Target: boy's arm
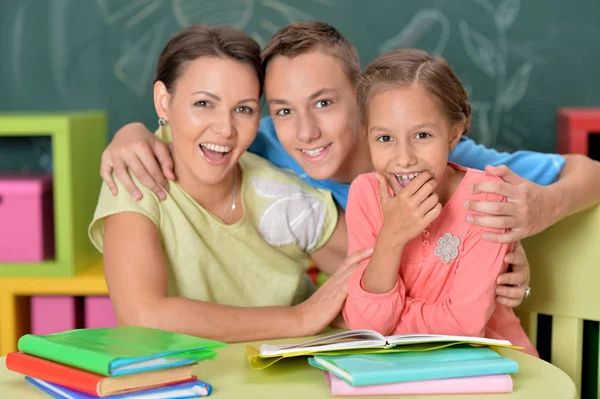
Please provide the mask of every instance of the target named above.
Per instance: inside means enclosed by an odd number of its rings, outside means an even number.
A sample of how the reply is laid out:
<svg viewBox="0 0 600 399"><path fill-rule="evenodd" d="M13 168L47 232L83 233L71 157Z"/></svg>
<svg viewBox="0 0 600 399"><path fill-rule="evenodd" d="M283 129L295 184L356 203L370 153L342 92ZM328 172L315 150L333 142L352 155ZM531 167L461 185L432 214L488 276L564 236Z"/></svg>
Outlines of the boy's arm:
<svg viewBox="0 0 600 399"><path fill-rule="evenodd" d="M118 187L114 180L115 176L123 185L129 194L133 196L136 200L140 200L143 196L141 188L136 186L129 174L129 170L138 178L141 184L153 191L159 199L164 200L166 196L164 190L168 190L168 180L175 180L174 167L168 144L161 141L141 123L130 123L119 129L103 153L101 160L100 175L114 196L118 194Z"/></svg>
<svg viewBox="0 0 600 399"><path fill-rule="evenodd" d="M470 201L467 206L474 211L486 214L472 217L471 223L484 227L507 228L509 232L486 234L485 239L501 242L514 242L538 233L571 214L583 210L600 202L600 163L582 155L569 155L547 154L528 151L518 151L513 153L499 152L477 144L471 139L464 137L450 154L450 160L461 165L486 171L491 174L502 178L505 182L483 182L473 187L473 193L483 192L499 194L508 198L508 203L501 205L484 201Z"/></svg>
<svg viewBox="0 0 600 399"><path fill-rule="evenodd" d="M561 171L557 182L547 186L542 186L529 181L519 176L504 166L495 168L489 167L485 169L490 173L502 178L505 182L484 182L477 184L472 188L474 193L480 192L495 193L506 196L509 201L501 206L485 201L471 201L469 209L488 214L480 216L473 215L471 222L480 226L511 229L505 233L490 233L485 235L484 239L500 242L513 242L539 233L557 222L570 215L600 203L600 163L582 155L565 155L566 163Z"/></svg>

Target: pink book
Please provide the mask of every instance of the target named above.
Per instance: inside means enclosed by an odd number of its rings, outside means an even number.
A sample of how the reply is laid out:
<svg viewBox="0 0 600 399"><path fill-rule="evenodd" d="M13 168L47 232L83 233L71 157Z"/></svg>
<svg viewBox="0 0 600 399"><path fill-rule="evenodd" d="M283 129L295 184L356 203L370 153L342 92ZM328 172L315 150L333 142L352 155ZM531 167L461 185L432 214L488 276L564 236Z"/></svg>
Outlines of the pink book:
<svg viewBox="0 0 600 399"><path fill-rule="evenodd" d="M330 389L331 396L357 396L380 395L404 395L427 394L463 394L486 393L509 393L513 391L513 384L511 376L507 374L447 379L429 380L365 386L351 386L343 380L336 376L328 372L324 372L326 381Z"/></svg>

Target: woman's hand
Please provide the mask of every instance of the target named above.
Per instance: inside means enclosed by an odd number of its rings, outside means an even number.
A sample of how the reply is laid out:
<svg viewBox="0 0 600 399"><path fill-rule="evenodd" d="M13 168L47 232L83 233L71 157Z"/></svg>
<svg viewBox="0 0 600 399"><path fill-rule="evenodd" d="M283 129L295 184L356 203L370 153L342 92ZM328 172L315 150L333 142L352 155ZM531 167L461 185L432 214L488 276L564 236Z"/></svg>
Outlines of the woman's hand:
<svg viewBox="0 0 600 399"><path fill-rule="evenodd" d="M423 232L439 215L442 209L438 196L434 191L436 184L429 172L423 172L412 180L407 186L401 189L399 183L394 181L391 187L395 196L390 195L388 180L378 172L376 176L378 181L380 198L383 211L384 225L382 229L392 237L392 241L402 247L409 241Z"/></svg>
<svg viewBox="0 0 600 399"><path fill-rule="evenodd" d="M165 189L168 190L168 180L175 180L173 169L173 162L168 145L157 138L143 125L139 123L132 123L121 128L115 135L113 139L102 155L100 174L102 178L114 195L119 193L113 177L113 171L117 178L134 198L138 200L142 198L142 194L129 176L128 169L139 179L142 184L150 189L163 201L166 197Z"/></svg>
<svg viewBox="0 0 600 399"><path fill-rule="evenodd" d="M347 281L350 276L362 261L369 258L372 254L372 249L364 249L354 253L346 258L342 265L325 282L311 297L302 303L296 306L301 318L302 332L306 335L313 335L320 332L331 323L340 320L335 318L337 318L342 308L347 295Z"/></svg>
<svg viewBox="0 0 600 399"><path fill-rule="evenodd" d="M508 202L468 201L464 205L471 210L485 215L467 215L467 222L480 226L504 229L509 229L504 233L494 233L488 232L483 234L483 238L489 241L506 243L515 242L543 231L557 221L556 211L558 208L555 197L547 187L541 186L519 176L504 165L496 167L486 166L486 172L495 176L502 178L505 182L493 181L486 181L473 185L471 192L476 193L484 192L498 194L506 197Z"/></svg>
<svg viewBox="0 0 600 399"><path fill-rule="evenodd" d="M520 305L526 296L530 278L530 267L523 247L519 241L513 251L506 254L505 260L509 265L509 272L502 274L497 278L496 301L500 304L514 308Z"/></svg>

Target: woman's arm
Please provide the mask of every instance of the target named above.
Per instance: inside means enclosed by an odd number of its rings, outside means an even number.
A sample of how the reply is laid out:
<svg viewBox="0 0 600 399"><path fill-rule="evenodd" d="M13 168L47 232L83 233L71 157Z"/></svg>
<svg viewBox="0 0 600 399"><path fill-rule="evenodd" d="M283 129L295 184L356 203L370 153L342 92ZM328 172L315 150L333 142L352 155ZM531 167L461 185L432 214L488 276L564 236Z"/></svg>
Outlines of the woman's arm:
<svg viewBox="0 0 600 399"><path fill-rule="evenodd" d="M309 257L314 261L317 268L329 276L333 275L346 257L348 247L347 230L344 210L338 207L337 213L338 215L338 222L331 236L325 245L318 250L311 253Z"/></svg>
<svg viewBox="0 0 600 399"><path fill-rule="evenodd" d="M294 307L263 307L243 308L220 305L178 297L169 297L167 290L167 272L159 232L155 225L144 216L131 212L108 216L105 220L104 245L104 260L105 274L111 298L114 305L119 323L126 325L139 325L189 334L229 342L300 336L308 331L303 324L299 309Z"/></svg>
<svg viewBox="0 0 600 399"><path fill-rule="evenodd" d="M106 217L104 232L104 263L106 279L119 324L124 325L138 325L179 332L227 342L233 342L312 335L319 332L329 324L339 312L346 295L346 280L353 269L351 264L346 264L323 285L311 298L294 307L273 306L269 307L232 307L179 297L169 297L167 292L168 280L159 231L153 223L143 215L133 212L126 212Z"/></svg>

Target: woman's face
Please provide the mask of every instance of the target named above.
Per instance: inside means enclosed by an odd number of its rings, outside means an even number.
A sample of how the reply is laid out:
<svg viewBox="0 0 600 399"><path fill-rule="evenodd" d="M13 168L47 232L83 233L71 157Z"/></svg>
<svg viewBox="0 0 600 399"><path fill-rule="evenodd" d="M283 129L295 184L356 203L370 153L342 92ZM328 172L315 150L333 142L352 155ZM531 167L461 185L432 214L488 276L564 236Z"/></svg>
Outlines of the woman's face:
<svg viewBox="0 0 600 399"><path fill-rule="evenodd" d="M180 75L169 92L161 81L155 84L155 104L159 116L167 120L171 129L174 163L178 177L190 179L197 184L218 184L233 170L239 159L255 138L259 122L259 101L260 85L255 71L251 66L229 58L201 57L183 65Z"/></svg>

